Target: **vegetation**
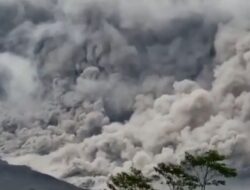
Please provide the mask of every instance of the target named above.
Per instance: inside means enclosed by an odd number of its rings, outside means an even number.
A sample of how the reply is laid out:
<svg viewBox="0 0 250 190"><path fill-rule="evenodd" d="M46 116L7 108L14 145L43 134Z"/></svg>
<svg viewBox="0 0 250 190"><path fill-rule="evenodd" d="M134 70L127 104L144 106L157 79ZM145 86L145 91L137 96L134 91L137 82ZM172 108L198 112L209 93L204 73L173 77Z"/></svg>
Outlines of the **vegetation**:
<svg viewBox="0 0 250 190"><path fill-rule="evenodd" d="M149 183L151 182L151 179L144 176L143 175L141 171L134 168L131 168L129 173L125 173L125 172L120 173L115 176L111 176L111 177L107 185L112 190L153 190L153 189Z"/></svg>
<svg viewBox="0 0 250 190"><path fill-rule="evenodd" d="M204 153L205 154L194 156L188 153L186 153L185 158L185 160L181 163L183 168L185 168L185 170L189 175L194 176L196 182L196 186L201 188L201 190L205 190L207 186L215 186L224 185L226 184L225 179L226 178L232 177L236 177L237 173L235 169L229 167L224 163L222 162L227 158L223 155L221 155L216 151L212 150Z"/></svg>
<svg viewBox="0 0 250 190"><path fill-rule="evenodd" d="M153 176L153 178L161 180L163 177L163 182L161 182L161 184L165 183L169 188L171 190L183 190L186 188L192 190L190 189L195 189L196 185L196 178L186 173L185 169L180 165L174 164L169 164L167 165L163 163L160 163L154 168L157 174Z"/></svg>
<svg viewBox="0 0 250 190"><path fill-rule="evenodd" d="M129 173L124 172L120 173L114 176L111 176L108 182L108 187L112 190L155 190L152 186L152 182L159 182L164 185L168 186L170 190L193 190L197 189L204 190L209 186L214 186L225 185L226 183L225 178L236 177L237 173L235 169L227 166L225 162L226 158L224 155L220 155L217 151L213 150L201 154L193 155L187 152L183 161L179 164L175 164L169 163L170 164L161 163L157 165L154 169L156 174L150 177L145 177L140 170L138 170L132 167Z"/></svg>

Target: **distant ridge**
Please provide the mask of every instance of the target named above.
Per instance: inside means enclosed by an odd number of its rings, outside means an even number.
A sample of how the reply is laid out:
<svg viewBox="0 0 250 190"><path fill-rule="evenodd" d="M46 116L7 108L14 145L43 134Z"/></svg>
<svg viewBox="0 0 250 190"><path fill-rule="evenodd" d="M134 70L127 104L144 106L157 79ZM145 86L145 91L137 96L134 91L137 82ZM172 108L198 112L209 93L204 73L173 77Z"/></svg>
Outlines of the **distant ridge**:
<svg viewBox="0 0 250 190"><path fill-rule="evenodd" d="M61 181L55 178L48 175L44 174L34 171L28 167L24 166L17 166L9 165L7 162L0 160L0 189L3 190L86 190L88 189L84 189L78 188L74 186L63 181Z"/></svg>

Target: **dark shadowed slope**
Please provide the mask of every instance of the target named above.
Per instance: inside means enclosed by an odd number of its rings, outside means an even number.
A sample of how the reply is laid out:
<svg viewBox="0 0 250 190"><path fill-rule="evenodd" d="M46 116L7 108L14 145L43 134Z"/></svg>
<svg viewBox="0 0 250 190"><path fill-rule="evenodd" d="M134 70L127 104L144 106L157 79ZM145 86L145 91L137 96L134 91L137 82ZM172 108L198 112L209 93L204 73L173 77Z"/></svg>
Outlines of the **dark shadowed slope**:
<svg viewBox="0 0 250 190"><path fill-rule="evenodd" d="M61 181L58 180L50 176L36 172L27 167L23 166L13 166L6 163L0 160L0 189L3 190L83 190L65 182Z"/></svg>

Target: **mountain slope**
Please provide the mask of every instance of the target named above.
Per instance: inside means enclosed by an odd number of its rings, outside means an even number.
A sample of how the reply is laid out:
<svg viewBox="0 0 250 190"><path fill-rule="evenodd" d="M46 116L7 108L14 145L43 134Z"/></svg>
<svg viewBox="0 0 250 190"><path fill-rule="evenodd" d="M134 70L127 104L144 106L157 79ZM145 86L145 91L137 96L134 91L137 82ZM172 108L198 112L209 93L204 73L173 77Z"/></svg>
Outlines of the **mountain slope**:
<svg viewBox="0 0 250 190"><path fill-rule="evenodd" d="M34 171L29 168L25 166L16 166L10 165L2 161L0 161L0 189L5 190L83 190L65 182L61 181L58 180L48 175L42 174L38 172Z"/></svg>

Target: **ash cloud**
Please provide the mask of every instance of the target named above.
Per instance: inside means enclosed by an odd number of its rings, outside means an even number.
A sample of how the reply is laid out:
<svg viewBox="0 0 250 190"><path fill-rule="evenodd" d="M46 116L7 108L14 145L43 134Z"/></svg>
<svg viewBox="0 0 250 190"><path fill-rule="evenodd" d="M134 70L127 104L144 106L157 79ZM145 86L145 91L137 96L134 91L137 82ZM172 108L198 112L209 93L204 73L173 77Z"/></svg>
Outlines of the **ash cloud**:
<svg viewBox="0 0 250 190"><path fill-rule="evenodd" d="M239 170L249 165L249 129L249 95L250 79L248 75L249 67L249 26L248 21L250 4L245 0L202 1L198 0L180 1L167 0L149 1L77 0L70 1L62 0L48 0L41 2L37 0L6 1L0 0L0 99L1 114L0 141L0 156L11 163L28 165L40 171L79 185L85 180L87 184L97 186L105 181L105 176L113 172L128 168L132 164L148 173L153 164L164 161L177 161L182 158L185 151L198 151L214 148L232 157L231 161ZM96 185L88 180L94 178Z"/></svg>

